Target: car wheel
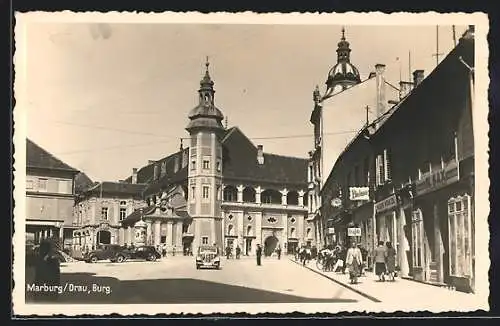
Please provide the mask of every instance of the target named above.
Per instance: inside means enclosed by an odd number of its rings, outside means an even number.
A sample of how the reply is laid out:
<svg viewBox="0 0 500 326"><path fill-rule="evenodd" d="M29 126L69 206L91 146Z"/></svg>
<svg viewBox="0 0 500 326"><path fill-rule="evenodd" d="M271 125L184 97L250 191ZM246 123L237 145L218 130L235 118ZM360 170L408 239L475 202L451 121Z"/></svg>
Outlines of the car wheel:
<svg viewBox="0 0 500 326"><path fill-rule="evenodd" d="M116 260L118 263L122 263L124 261L124 257L122 255L118 255L120 256L117 256Z"/></svg>
<svg viewBox="0 0 500 326"><path fill-rule="evenodd" d="M92 263L96 263L98 260L99 259L95 256L93 256L90 258L90 262Z"/></svg>
<svg viewBox="0 0 500 326"><path fill-rule="evenodd" d="M154 262L152 261L156 261L156 256L152 254L149 255L147 260Z"/></svg>

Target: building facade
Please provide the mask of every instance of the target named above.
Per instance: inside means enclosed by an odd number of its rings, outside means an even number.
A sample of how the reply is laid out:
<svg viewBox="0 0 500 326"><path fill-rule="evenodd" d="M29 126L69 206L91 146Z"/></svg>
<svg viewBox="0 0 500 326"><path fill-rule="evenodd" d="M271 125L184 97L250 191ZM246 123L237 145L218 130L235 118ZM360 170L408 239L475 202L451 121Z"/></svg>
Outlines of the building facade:
<svg viewBox="0 0 500 326"><path fill-rule="evenodd" d="M43 238L57 238L63 247L70 247L72 240L72 232L74 227L73 220L74 186L74 178L78 171L61 161L27 138L26 185L26 237L27 243L38 244Z"/></svg>
<svg viewBox="0 0 500 326"><path fill-rule="evenodd" d="M120 234L125 234L118 242L129 244L138 242L166 246L167 252L179 254L190 250L195 252L201 244L215 244L220 248L239 246L243 254L254 255L257 244L263 244L265 255L271 255L278 247L284 252L292 252L300 243L314 245L317 239L314 224L308 215L307 176L307 159L265 153L262 145L254 145L238 127L227 128L221 124L224 118L222 111L215 106L215 92L207 63L207 68L198 92L199 104L188 114L189 122L187 127L189 147L184 149L182 141L180 151L159 160L151 160L147 166L133 170L133 175L124 182L147 184L142 196L147 206L135 211L122 221Z"/></svg>
<svg viewBox="0 0 500 326"><path fill-rule="evenodd" d="M115 244L119 243L121 221L140 207L146 206L141 195L146 185L141 184L132 184L121 182L103 182L90 185L83 189L76 195L73 215L74 217L74 224L78 227L73 232L73 237L72 248L76 256L83 251L95 250L99 245L108 244Z"/></svg>
<svg viewBox="0 0 500 326"><path fill-rule="evenodd" d="M473 28L469 28L457 45L429 76L424 79L422 70L415 71L411 89L405 92L400 101L364 128L346 148L335 164L322 191L323 201L333 203L324 207L324 213L335 228L350 227L361 228L361 242L373 247L377 241L391 242L397 252L396 262L402 276L429 283L452 286L461 291L474 291L474 142L472 120L473 79L474 45ZM353 185L358 186L356 169L363 160L369 160L362 175L369 188L369 201L352 205L345 197L345 189ZM358 215L357 209L363 210Z"/></svg>

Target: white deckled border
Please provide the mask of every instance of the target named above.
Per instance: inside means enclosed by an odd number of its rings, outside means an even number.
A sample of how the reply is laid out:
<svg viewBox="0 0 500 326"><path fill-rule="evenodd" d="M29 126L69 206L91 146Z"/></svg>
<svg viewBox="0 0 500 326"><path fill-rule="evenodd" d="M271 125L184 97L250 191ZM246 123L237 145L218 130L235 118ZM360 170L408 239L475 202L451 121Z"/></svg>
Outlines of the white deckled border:
<svg viewBox="0 0 500 326"><path fill-rule="evenodd" d="M282 14L278 13L258 14L250 12L238 13L216 13L206 14L194 12L184 13L167 12L163 13L112 12L106 13L95 12L75 13L67 11L53 13L39 12L16 13L15 39L16 52L14 57L15 73L15 82L14 86L16 102L14 113L15 130L14 137L15 154L14 193L15 204L14 211L15 233L13 238L14 252L14 264L13 269L15 285L13 295L14 315L46 315L62 314L67 316L86 315L106 315L114 313L125 315L184 314L237 313L242 312L251 314L271 312L276 313L289 313L293 312L312 313L364 312L427 311L431 312L488 310L489 281L488 272L490 264L488 247L489 243L489 234L487 218L489 213L488 142L488 101L487 93L489 84L488 69L488 47L486 38L489 28L488 15L481 13L400 13L386 14L378 12L364 13L300 13ZM129 305L124 304L74 305L25 305L25 275L24 271L25 241L25 212L26 120L26 100L24 85L26 73L23 63L26 47L24 41L25 25L31 23L55 23L102 23L220 24L278 24L301 25L382 25L390 26L407 25L475 25L476 66L475 71L475 87L476 95L473 119L475 134L475 181L476 271L476 294L471 296L471 300L459 304L429 301L426 305L418 306L403 302L397 306L385 307L383 303L350 304L342 303L245 304L181 304L151 305L147 304Z"/></svg>

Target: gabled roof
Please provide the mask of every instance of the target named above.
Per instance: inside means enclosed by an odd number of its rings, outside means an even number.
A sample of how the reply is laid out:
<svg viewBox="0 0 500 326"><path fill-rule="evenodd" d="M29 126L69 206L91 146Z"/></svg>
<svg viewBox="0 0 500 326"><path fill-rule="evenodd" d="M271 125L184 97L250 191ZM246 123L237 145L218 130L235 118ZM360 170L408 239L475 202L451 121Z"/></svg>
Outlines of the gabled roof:
<svg viewBox="0 0 500 326"><path fill-rule="evenodd" d="M230 129L222 142L223 148L223 178L249 180L259 182L263 182L287 184L307 184L307 173L308 159L264 153L264 164L260 165L257 160L257 148L243 133L237 126Z"/></svg>
<svg viewBox="0 0 500 326"><path fill-rule="evenodd" d="M26 168L36 168L56 170L66 171L76 173L80 172L63 162L41 147L29 139L26 139L26 156Z"/></svg>

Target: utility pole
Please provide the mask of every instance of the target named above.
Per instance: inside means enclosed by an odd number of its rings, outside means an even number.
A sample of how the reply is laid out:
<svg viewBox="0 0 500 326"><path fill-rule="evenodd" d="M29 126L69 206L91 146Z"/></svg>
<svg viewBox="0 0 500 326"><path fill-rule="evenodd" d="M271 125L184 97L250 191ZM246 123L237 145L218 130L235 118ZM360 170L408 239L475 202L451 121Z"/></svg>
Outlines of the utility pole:
<svg viewBox="0 0 500 326"><path fill-rule="evenodd" d="M457 44L456 35L456 26L454 25L452 25L452 31L454 46L458 45Z"/></svg>
<svg viewBox="0 0 500 326"><path fill-rule="evenodd" d="M436 66L439 65L439 57L444 54L442 53L440 53L439 50L439 25L437 25L436 28L436 53L432 55L436 57Z"/></svg>
<svg viewBox="0 0 500 326"><path fill-rule="evenodd" d="M366 126L370 125L369 124L369 110L370 112L369 106L366 106Z"/></svg>

